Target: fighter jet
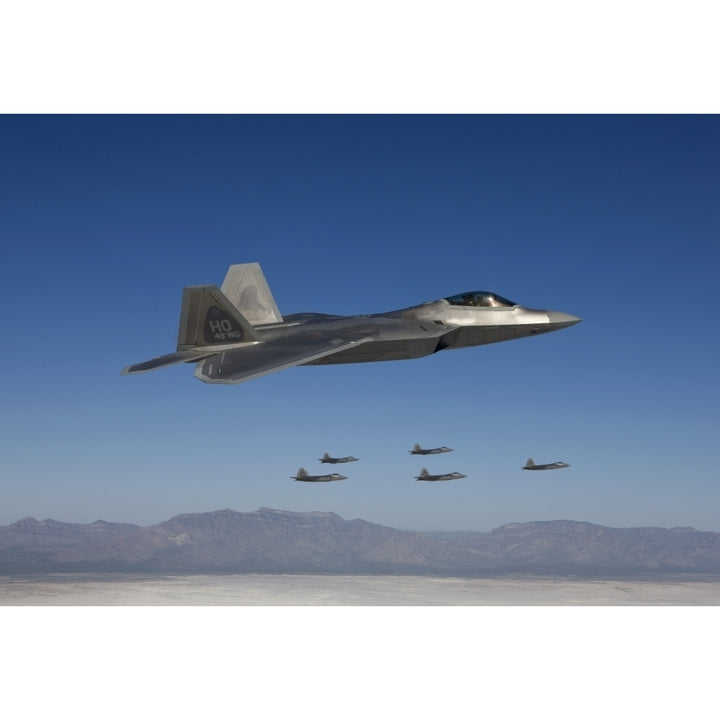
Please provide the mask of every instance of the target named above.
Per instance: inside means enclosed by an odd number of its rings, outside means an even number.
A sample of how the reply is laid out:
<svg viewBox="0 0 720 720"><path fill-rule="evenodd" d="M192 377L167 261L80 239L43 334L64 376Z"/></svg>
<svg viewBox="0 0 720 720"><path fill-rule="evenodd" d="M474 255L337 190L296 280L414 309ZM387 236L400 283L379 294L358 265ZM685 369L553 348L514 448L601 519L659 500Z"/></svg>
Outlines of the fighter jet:
<svg viewBox="0 0 720 720"><path fill-rule="evenodd" d="M422 468L420 475L414 478L418 481L445 481L467 477L466 475L456 472L445 474L433 475L429 474L426 468Z"/></svg>
<svg viewBox="0 0 720 720"><path fill-rule="evenodd" d="M348 456L340 458L331 457L326 451L323 456L319 461L322 463L332 463L332 464L353 462L359 460L352 456Z"/></svg>
<svg viewBox="0 0 720 720"><path fill-rule="evenodd" d="M309 475L304 468L299 468L296 476L291 476L291 478L297 481L310 482L328 482L346 479L348 477L335 473L324 475Z"/></svg>
<svg viewBox="0 0 720 720"><path fill-rule="evenodd" d="M532 458L528 458L526 465L521 468L527 470L549 470L563 468L571 466L564 462L557 462L539 465L535 464Z"/></svg>
<svg viewBox="0 0 720 720"><path fill-rule="evenodd" d="M417 358L444 350L485 344L542 334L575 325L581 319L568 313L527 308L489 291L470 291L399 310L373 315L344 316L312 313L281 315L258 263L230 265L221 288L211 284L184 287L176 352L123 368L122 374L131 374L182 363L197 363L194 375L203 382L229 384L239 383L294 366L351 363Z"/></svg>
<svg viewBox="0 0 720 720"><path fill-rule="evenodd" d="M436 448L428 449L423 449L420 445L416 443L411 451L407 451L411 454L426 455L444 453L451 452L454 450L444 446Z"/></svg>

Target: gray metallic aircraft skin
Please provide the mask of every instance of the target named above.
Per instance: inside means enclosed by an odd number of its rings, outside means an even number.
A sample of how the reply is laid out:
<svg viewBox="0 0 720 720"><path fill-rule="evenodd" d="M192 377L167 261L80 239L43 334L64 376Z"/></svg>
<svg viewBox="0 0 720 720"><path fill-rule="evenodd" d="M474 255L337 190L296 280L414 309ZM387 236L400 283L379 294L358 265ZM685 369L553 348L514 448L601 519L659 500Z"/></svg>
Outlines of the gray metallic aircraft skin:
<svg viewBox="0 0 720 720"><path fill-rule="evenodd" d="M535 464L531 457L527 459L526 465L521 468L524 470L550 470L563 468L571 466L567 463L559 461L557 462L545 464Z"/></svg>
<svg viewBox="0 0 720 720"><path fill-rule="evenodd" d="M408 452L415 455L424 455L439 454L443 453L452 452L453 449L444 446L436 448L428 449L422 448L419 444L415 444L414 448Z"/></svg>
<svg viewBox="0 0 720 720"><path fill-rule="evenodd" d="M347 479L347 477L337 473L322 475L309 475L304 468L299 468L296 476L291 476L291 479L303 482L329 482Z"/></svg>
<svg viewBox="0 0 720 720"><path fill-rule="evenodd" d="M414 478L418 481L429 481L433 482L438 481L446 481L463 478L468 477L461 473L456 472L444 474L439 474L435 475L429 474L426 468L422 468L420 475Z"/></svg>
<svg viewBox="0 0 720 720"><path fill-rule="evenodd" d="M348 456L340 458L331 457L327 452L318 460L322 463L329 463L333 464L353 462L359 459L352 456Z"/></svg>
<svg viewBox="0 0 720 720"><path fill-rule="evenodd" d="M258 263L230 266L221 290L214 285L191 286L184 288L177 348L176 352L124 368L122 374L136 373L180 363L197 363L194 376L207 383L235 384L293 366L368 362L417 358L445 350L499 342L552 332L576 324L581 318L562 312L526 308L487 291L474 291L386 313L352 316L306 313L281 316Z"/></svg>

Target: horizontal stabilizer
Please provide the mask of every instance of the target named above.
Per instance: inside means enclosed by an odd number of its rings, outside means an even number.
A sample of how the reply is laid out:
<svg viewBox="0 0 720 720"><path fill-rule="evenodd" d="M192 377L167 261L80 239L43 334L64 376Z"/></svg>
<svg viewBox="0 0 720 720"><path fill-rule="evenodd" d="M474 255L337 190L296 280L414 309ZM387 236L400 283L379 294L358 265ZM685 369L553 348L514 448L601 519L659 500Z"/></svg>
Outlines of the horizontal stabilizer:
<svg viewBox="0 0 720 720"><path fill-rule="evenodd" d="M172 353L157 357L147 361L127 366L122 369L121 374L124 375L145 372L182 363L196 362L216 353L207 351L201 352L189 350Z"/></svg>

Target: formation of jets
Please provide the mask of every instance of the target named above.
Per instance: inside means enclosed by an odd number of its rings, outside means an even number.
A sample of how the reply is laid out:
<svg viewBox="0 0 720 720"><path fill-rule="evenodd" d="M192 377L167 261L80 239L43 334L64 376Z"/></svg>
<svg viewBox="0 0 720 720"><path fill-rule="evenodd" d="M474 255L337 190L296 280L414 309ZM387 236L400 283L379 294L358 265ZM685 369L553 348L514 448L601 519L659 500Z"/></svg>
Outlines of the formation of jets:
<svg viewBox="0 0 720 720"><path fill-rule="evenodd" d="M300 467L296 476L291 476L291 479L304 482L328 482L347 479L347 477L338 473L333 473L321 475L309 475L305 468ZM465 474L457 472L438 474L430 474L426 468L422 468L419 475L414 477L418 481L427 481L431 482L452 480L466 478ZM549 470L569 467L569 464L561 461L544 464L535 464L531 457L521 469L528 470ZM438 454L452 452L451 448L444 446L436 448L425 449L416 443L410 453L424 455ZM325 452L318 462L325 463L344 463L358 461L356 457L350 456L335 458Z"/></svg>
<svg viewBox="0 0 720 720"><path fill-rule="evenodd" d="M566 328L580 322L580 318L563 312L527 308L490 291L470 291L398 310L379 314L348 316L312 313L281 315L259 263L231 264L220 288L213 284L186 286L183 291L176 352L125 367L121 374L132 374L183 363L195 363L195 377L205 382L229 384L239 383L294 366L365 362L417 358L448 349L462 348L532 336Z"/></svg>
<svg viewBox="0 0 720 720"><path fill-rule="evenodd" d="M297 481L310 482L328 482L347 479L347 476L336 473L321 475L309 475L305 469L301 467L298 471L296 476L291 476L291 478ZM420 475L415 477L418 480L429 481L443 481L463 478L468 477L461 473L455 472L447 474L432 475L428 473L427 468L422 468ZM412 454L417 454L426 455L452 452L452 449L444 446L436 448L424 449L419 444L415 444L412 450L408 451ZM326 451L318 462L332 464L353 462L359 460L353 456L339 457L338 458L330 456Z"/></svg>

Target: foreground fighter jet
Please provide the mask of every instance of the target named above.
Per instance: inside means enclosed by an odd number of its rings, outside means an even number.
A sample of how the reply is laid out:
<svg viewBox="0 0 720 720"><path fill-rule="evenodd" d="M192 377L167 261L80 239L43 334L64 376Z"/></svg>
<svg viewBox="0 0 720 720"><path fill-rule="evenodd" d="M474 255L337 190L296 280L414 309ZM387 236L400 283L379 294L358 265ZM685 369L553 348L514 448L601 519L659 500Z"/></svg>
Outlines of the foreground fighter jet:
<svg viewBox="0 0 720 720"><path fill-rule="evenodd" d="M349 456L338 458L330 457L326 451L323 456L319 461L322 463L332 463L332 464L353 462L359 460L353 456Z"/></svg>
<svg viewBox="0 0 720 720"><path fill-rule="evenodd" d="M297 481L310 482L327 482L347 479L347 477L336 473L315 476L309 475L304 468L299 468L296 476L291 476L291 478Z"/></svg>
<svg viewBox="0 0 720 720"><path fill-rule="evenodd" d="M527 459L526 465L521 468L527 470L549 470L563 468L571 466L564 462L557 462L545 464L536 465L531 457Z"/></svg>
<svg viewBox="0 0 720 720"><path fill-rule="evenodd" d="M466 475L456 472L445 474L433 475L429 474L426 468L422 468L420 475L414 478L418 481L445 481L467 477Z"/></svg>
<svg viewBox="0 0 720 720"><path fill-rule="evenodd" d="M121 374L138 373L181 363L196 363L195 376L204 382L230 384L242 382L293 366L346 363L417 358L443 350L498 342L550 332L574 325L581 318L561 312L526 308L491 292L472 291L395 311L372 315L348 316L308 313L281 316L258 263L231 265L220 289L213 284L184 287L176 352L125 367Z"/></svg>
<svg viewBox="0 0 720 720"><path fill-rule="evenodd" d="M452 452L452 449L444 446L436 448L430 449L423 449L420 445L416 443L411 451L407 451L411 454L425 455Z"/></svg>

